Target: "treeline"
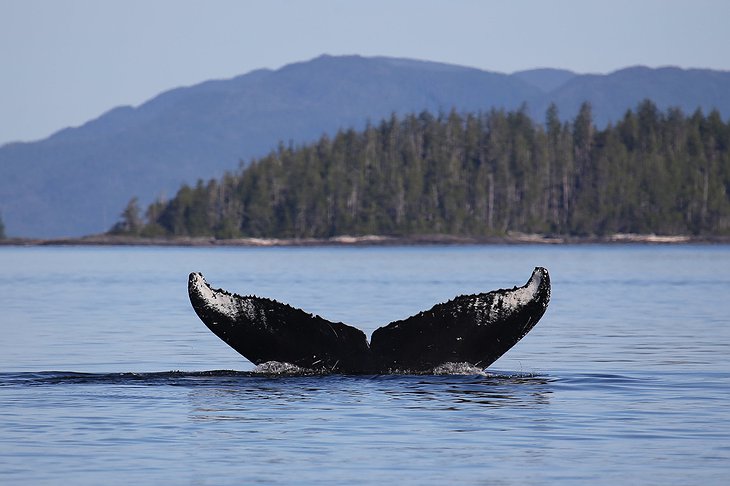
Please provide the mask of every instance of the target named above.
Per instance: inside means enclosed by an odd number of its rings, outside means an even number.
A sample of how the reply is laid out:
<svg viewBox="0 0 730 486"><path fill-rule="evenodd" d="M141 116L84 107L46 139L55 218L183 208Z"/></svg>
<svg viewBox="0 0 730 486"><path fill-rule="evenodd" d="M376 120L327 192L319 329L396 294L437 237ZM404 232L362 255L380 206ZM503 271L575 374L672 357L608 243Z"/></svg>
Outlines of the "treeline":
<svg viewBox="0 0 730 486"><path fill-rule="evenodd" d="M602 235L616 233L637 233L714 235L730 233L730 124L724 122L717 111L686 115L676 108L662 112L650 101L644 101L616 124L599 131L593 124L590 104L583 104L572 122L561 123L554 105L547 110L545 123L536 123L522 110L514 112L492 111L488 113L394 116L362 131L346 130L301 147L283 146L235 173L191 187L184 185L173 199L150 204L143 219L133 199L112 232L157 236L171 235L231 237L247 236L291 238L373 234L392 235L441 234L482 236L501 235L511 231L563 235Z"/></svg>

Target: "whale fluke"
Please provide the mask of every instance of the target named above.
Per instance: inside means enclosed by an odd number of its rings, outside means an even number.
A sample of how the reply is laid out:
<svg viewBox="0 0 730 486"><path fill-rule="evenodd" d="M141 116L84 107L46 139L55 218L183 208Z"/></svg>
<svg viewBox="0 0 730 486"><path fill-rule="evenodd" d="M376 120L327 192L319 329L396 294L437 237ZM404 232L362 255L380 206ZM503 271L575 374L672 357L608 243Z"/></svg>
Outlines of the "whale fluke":
<svg viewBox="0 0 730 486"><path fill-rule="evenodd" d="M200 273L190 273L188 285L188 293L195 312L210 330L234 349L256 365L272 361L290 363L302 368L351 373L424 372L448 362L466 362L482 368L487 367L512 347L534 327L546 310L550 297L550 279L546 269L537 266L525 286L471 295L460 296L406 319L393 322L373 332L370 344L361 330L340 322L333 322L271 299L253 296L243 296L211 287Z"/></svg>
<svg viewBox="0 0 730 486"><path fill-rule="evenodd" d="M485 369L512 347L535 326L546 310L550 296L550 280L546 269L537 267L526 285L508 290L498 290L480 294L460 296L404 320L396 321L374 331L371 340L371 351L376 355L381 366L391 370L410 369L431 369L448 362L466 362Z"/></svg>
<svg viewBox="0 0 730 486"><path fill-rule="evenodd" d="M342 323L329 321L283 303L271 299L253 296L242 296L219 289L212 289L200 273L190 273L188 291L194 309L200 318L211 331L234 349L256 365L270 361L286 362L303 368L322 369L352 373L374 371L370 365L371 355L365 334L360 330Z"/></svg>

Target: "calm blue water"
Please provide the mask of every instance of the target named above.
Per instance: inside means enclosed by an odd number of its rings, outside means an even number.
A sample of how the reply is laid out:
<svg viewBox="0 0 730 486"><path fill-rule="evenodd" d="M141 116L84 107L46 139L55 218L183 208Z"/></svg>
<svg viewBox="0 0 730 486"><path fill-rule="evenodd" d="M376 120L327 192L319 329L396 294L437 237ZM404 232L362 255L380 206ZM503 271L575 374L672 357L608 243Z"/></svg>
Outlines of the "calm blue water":
<svg viewBox="0 0 730 486"><path fill-rule="evenodd" d="M212 249L108 248L0 248L0 484L343 484L347 483L464 484L727 484L730 463L730 246L490 246L478 247ZM434 376L276 376L259 372L206 329L191 310L186 293L188 271L202 271L213 286L275 298L327 318L355 325L367 332L461 294L524 284L537 264L550 270L554 292L548 312L534 330L483 374Z"/></svg>

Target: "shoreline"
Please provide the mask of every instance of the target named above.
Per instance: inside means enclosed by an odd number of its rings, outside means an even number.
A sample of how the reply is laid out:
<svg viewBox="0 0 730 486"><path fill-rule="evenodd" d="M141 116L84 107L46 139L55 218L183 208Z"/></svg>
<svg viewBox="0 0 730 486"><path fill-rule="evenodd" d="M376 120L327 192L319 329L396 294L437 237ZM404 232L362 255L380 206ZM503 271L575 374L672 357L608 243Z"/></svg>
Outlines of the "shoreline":
<svg viewBox="0 0 730 486"><path fill-rule="evenodd" d="M467 245L520 245L531 244L544 245L633 244L667 245L682 244L730 244L730 236L704 236L637 234L616 234L604 236L563 236L515 233L499 237L478 237L443 235L423 235L400 237L376 235L353 236L345 235L328 238L247 238L217 239L213 237L168 237L148 238L118 235L93 235L75 238L38 239L32 238L7 238L0 241L0 246L147 246L170 247L277 247L374 246Z"/></svg>

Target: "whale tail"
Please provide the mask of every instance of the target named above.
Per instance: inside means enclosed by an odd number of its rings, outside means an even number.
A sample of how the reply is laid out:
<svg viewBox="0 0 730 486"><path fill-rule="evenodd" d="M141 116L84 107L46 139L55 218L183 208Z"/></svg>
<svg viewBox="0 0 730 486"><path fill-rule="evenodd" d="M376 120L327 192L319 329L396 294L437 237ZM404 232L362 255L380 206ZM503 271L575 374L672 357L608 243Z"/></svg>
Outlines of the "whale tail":
<svg viewBox="0 0 730 486"><path fill-rule="evenodd" d="M375 371L371 363L371 355L365 334L361 330L339 322L330 322L320 317L271 299L253 296L242 296L211 287L200 273L190 273L188 291L193 308L202 321L213 333L254 364L260 364L271 361L286 362L302 368L319 369L352 373Z"/></svg>
<svg viewBox="0 0 730 486"><path fill-rule="evenodd" d="M525 286L472 295L459 296L448 302L436 305L429 310L403 320L393 322L374 331L371 341L371 350L384 368L395 370L404 369L431 369L448 362L466 362L485 369L511 348L535 326L546 310L550 297L550 279L546 269L538 266Z"/></svg>
<svg viewBox="0 0 730 486"><path fill-rule="evenodd" d="M211 287L200 273L190 273L188 285L188 293L195 312L210 330L234 349L256 365L270 361L286 362L304 368L346 373L380 373L396 371L426 372L446 362L467 362L484 369L511 348L535 326L546 310L550 297L550 279L546 269L537 266L525 286L471 295L460 296L406 319L393 322L374 331L369 345L364 333L358 329L340 322L332 322L271 299L253 296L243 296Z"/></svg>

